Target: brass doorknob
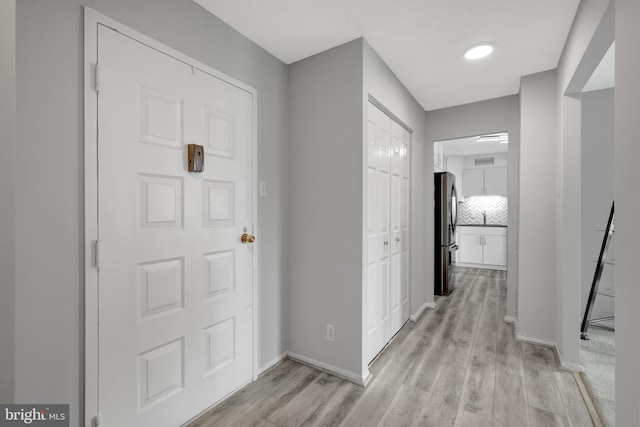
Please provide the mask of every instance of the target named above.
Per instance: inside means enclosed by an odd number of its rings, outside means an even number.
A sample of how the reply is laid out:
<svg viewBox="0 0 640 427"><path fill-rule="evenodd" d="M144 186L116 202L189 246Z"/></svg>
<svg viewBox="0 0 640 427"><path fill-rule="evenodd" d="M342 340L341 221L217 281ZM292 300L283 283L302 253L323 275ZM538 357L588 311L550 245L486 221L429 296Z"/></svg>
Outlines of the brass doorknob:
<svg viewBox="0 0 640 427"><path fill-rule="evenodd" d="M255 236L244 233L241 237L241 242L246 244L247 243L253 243L255 240Z"/></svg>

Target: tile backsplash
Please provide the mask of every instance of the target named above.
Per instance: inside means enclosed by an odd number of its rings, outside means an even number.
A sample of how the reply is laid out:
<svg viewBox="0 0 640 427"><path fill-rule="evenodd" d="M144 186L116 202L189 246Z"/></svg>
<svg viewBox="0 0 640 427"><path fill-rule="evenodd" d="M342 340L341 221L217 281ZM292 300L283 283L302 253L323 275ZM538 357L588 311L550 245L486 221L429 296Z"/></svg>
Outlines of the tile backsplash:
<svg viewBox="0 0 640 427"><path fill-rule="evenodd" d="M508 219L508 198L501 196L479 196L477 197L468 197L458 203L458 224L463 225L483 224L483 211L486 212L486 224L507 225Z"/></svg>

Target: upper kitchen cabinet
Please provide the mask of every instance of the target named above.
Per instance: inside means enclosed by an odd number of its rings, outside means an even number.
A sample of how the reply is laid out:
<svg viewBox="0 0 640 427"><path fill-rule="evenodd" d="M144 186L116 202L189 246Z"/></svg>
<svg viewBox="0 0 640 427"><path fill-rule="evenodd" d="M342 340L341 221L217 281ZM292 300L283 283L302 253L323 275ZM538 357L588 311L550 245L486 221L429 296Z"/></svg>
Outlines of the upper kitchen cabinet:
<svg viewBox="0 0 640 427"><path fill-rule="evenodd" d="M462 176L463 184L463 197L478 196L483 195L484 185L484 169L465 169Z"/></svg>
<svg viewBox="0 0 640 427"><path fill-rule="evenodd" d="M485 195L492 195L507 196L507 167L503 166L497 166L499 167L488 168L484 169Z"/></svg>
<svg viewBox="0 0 640 427"><path fill-rule="evenodd" d="M507 166L497 166L495 167L468 169L463 170L463 197L482 196L507 196Z"/></svg>

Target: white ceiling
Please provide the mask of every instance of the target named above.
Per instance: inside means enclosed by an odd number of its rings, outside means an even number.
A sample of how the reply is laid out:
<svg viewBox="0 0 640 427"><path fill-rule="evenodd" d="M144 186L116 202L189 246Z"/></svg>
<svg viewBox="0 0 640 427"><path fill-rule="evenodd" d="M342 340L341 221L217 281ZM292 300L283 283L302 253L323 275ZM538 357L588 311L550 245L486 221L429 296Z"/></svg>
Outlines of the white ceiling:
<svg viewBox="0 0 640 427"><path fill-rule="evenodd" d="M289 64L359 37L364 37L425 109L431 110L518 93L520 76L556 68L565 41L580 0L193 0L284 62ZM462 55L469 46L486 41L495 44L493 56L474 62L467 62Z"/></svg>
<svg viewBox="0 0 640 427"><path fill-rule="evenodd" d="M508 152L508 144L503 144L499 142L480 142L476 141L477 136L473 136L471 137L453 139L442 141L443 154L447 156L470 156L484 154L504 153Z"/></svg>

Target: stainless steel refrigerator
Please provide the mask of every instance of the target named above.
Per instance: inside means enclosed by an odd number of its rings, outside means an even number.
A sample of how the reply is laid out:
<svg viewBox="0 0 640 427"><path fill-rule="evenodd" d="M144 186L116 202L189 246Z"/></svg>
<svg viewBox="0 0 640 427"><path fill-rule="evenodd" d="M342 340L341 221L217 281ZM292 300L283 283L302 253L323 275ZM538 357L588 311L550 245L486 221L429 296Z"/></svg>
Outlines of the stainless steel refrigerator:
<svg viewBox="0 0 640 427"><path fill-rule="evenodd" d="M434 208L434 230L435 252L434 275L434 295L447 295L451 293L455 286L452 276L451 261L452 252L458 249L456 242L455 235L457 219L457 194L455 184L455 176L449 172L434 173L434 195L435 199Z"/></svg>

